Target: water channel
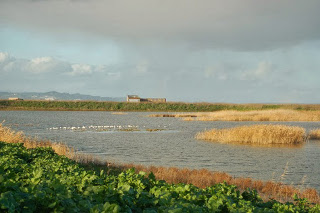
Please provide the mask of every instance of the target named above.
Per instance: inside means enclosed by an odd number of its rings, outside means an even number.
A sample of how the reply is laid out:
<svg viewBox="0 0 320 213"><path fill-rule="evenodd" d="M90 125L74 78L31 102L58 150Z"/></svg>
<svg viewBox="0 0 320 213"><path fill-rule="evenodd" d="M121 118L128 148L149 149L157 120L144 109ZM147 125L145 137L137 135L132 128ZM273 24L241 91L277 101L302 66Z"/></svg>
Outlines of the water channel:
<svg viewBox="0 0 320 213"><path fill-rule="evenodd" d="M320 122L215 122L183 121L178 118L163 118L147 117L151 112L129 112L119 115L110 112L38 111L0 111L0 121L5 120L4 125L16 130L23 131L26 135L35 136L41 139L46 139L67 144L84 153L88 153L108 161L119 163L128 163L197 169L204 168L214 171L223 171L237 177L250 177L256 179L279 181L287 165L286 175L281 180L286 183L297 185L301 187L312 187L320 191L320 141L310 140L301 146L276 146L268 147L234 144L223 144L196 140L194 137L197 132L213 128L228 128L243 125L270 123L304 127L308 131L320 127Z"/></svg>

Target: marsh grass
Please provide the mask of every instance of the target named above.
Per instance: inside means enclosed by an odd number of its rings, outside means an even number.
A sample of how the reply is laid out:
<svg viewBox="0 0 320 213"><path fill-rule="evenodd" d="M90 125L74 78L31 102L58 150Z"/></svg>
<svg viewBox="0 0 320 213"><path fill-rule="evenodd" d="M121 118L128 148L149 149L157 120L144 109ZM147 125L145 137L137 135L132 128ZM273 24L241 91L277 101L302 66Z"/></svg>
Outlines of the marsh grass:
<svg viewBox="0 0 320 213"><path fill-rule="evenodd" d="M143 171L147 173L152 172L157 179L164 180L170 183L184 183L191 184L203 188L211 186L215 184L224 182L235 185L241 190L249 188L257 190L264 200L275 199L281 202L293 201L292 197L295 193L301 198L306 198L313 203L320 203L320 197L318 193L315 189L299 189L296 187L284 184L280 182L255 180L249 178L235 177L223 172L213 172L206 169L195 170L187 169L181 169L173 167L167 168L166 167L146 166L130 164L119 164L106 162L90 155L76 153L75 150L61 143L53 143L49 141L37 140L34 138L27 137L21 132L16 132L0 123L0 141L11 143L23 143L26 148L47 147L52 147L55 152L60 155L63 155L82 164L86 168L98 171L103 170L110 174L119 174L124 170L130 168L136 168L136 172Z"/></svg>
<svg viewBox="0 0 320 213"><path fill-rule="evenodd" d="M194 118L190 117L184 118L185 121L195 121L193 120L200 121L320 121L320 111L304 111L298 110L280 109L275 110L265 110L243 111L228 110L206 113L198 113L194 114ZM179 117L178 115L175 117Z"/></svg>
<svg viewBox="0 0 320 213"><path fill-rule="evenodd" d="M235 143L258 144L296 144L303 143L306 139L305 129L300 127L296 127L281 125L254 125L250 126L241 126L228 129L214 129L198 133L197 132L196 139L202 140L206 140L215 142L228 143Z"/></svg>
<svg viewBox="0 0 320 213"><path fill-rule="evenodd" d="M309 133L309 139L314 139L319 140L320 138L320 129L313 129L315 130L311 130Z"/></svg>

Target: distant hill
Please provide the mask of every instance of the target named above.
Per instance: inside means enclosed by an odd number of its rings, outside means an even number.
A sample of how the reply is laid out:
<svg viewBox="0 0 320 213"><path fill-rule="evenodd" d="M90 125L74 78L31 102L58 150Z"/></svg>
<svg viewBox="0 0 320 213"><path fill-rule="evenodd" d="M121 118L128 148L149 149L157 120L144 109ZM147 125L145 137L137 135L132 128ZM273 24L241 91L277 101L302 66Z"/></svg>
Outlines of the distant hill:
<svg viewBox="0 0 320 213"><path fill-rule="evenodd" d="M85 95L77 93L76 94L64 93L60 93L55 91L52 91L43 93L31 92L14 93L8 92L0 92L0 99L7 99L11 97L16 97L27 100L87 100L106 101L123 101L127 100L123 97L105 97L97 96Z"/></svg>

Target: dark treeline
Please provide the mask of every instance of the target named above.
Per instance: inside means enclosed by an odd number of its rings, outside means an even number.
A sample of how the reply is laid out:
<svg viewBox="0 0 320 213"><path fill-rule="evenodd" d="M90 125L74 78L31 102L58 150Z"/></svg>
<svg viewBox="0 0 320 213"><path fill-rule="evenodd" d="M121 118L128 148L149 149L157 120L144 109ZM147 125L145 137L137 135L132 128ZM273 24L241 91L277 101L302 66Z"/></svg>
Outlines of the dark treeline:
<svg viewBox="0 0 320 213"><path fill-rule="evenodd" d="M320 110L320 105L294 104L235 104L213 103L188 103L178 102L156 103L140 103L118 102L83 101L49 101L19 100L15 101L7 100L0 100L0 110L50 110L73 111L154 111L177 112L205 112L225 110L237 110L241 111L256 110L279 109L309 110Z"/></svg>

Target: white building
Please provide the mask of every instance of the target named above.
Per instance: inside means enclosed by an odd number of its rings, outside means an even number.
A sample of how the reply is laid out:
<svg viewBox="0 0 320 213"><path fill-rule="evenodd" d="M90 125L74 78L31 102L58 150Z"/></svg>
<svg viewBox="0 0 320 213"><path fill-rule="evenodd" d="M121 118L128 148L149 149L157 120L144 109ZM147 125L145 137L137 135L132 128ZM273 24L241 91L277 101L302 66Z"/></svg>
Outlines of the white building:
<svg viewBox="0 0 320 213"><path fill-rule="evenodd" d="M140 102L141 100L141 98L139 96L135 95L128 95L127 98L127 102Z"/></svg>
<svg viewBox="0 0 320 213"><path fill-rule="evenodd" d="M166 99L164 98L140 98L139 96L135 95L128 95L127 98L127 102L151 102L162 103L166 103Z"/></svg>

